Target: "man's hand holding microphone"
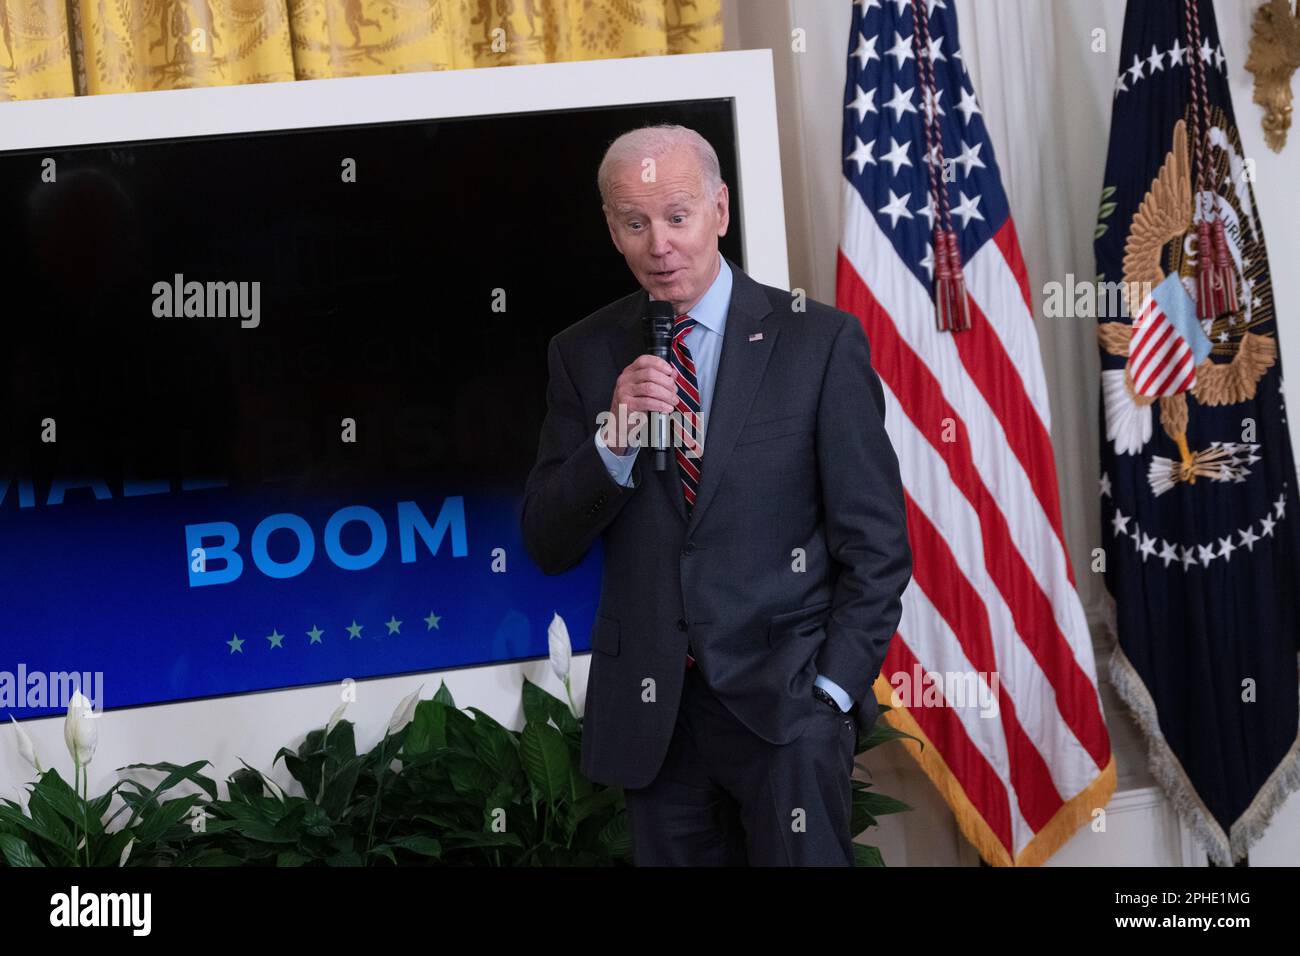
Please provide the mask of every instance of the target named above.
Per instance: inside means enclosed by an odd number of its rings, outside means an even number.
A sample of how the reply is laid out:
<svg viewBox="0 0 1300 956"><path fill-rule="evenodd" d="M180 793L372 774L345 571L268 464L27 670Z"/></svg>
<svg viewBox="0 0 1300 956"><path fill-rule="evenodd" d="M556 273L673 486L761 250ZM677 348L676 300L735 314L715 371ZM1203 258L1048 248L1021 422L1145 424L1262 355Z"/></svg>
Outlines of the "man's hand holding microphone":
<svg viewBox="0 0 1300 956"><path fill-rule="evenodd" d="M677 389L677 372L670 363L654 355L644 354L639 356L621 372L616 382L611 402L610 419L603 437L604 442L611 451L621 456L631 452L632 448L617 444L620 438L625 439L632 433L634 423L631 417L633 412L670 414L675 408ZM623 434L619 434L619 422L625 423ZM654 447L651 441L643 442ZM653 435L653 424L649 430Z"/></svg>
<svg viewBox="0 0 1300 956"><path fill-rule="evenodd" d="M611 403L609 427L602 438L607 447L620 457L632 450L621 442L635 431L631 413L638 412L648 416L648 438L641 443L654 450L654 470L663 472L667 465L667 451L671 446L670 417L676 408L678 371L668 360L675 320L675 310L670 302L659 300L649 300L642 321L645 352L626 367L616 381Z"/></svg>

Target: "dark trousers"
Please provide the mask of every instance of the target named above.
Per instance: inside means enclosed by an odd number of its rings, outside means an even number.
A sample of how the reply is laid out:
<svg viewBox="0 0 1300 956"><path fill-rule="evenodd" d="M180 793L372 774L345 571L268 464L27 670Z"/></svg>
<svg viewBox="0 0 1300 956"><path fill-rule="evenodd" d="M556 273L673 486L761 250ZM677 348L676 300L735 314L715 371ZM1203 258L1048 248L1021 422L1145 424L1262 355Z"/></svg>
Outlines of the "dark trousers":
<svg viewBox="0 0 1300 956"><path fill-rule="evenodd" d="M639 866L853 866L850 820L856 725L852 717L814 700L820 717L799 737L785 745L775 746L753 733L710 691L697 666L688 669L674 732L661 770L648 787L624 789L631 827L634 863Z"/></svg>

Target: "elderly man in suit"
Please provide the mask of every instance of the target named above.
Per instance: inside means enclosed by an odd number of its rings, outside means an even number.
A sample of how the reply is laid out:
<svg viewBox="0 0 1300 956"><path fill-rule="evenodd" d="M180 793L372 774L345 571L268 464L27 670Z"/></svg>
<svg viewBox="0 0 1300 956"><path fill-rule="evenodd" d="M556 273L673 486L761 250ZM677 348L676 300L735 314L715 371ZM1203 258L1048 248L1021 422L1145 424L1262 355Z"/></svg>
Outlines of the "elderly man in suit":
<svg viewBox="0 0 1300 956"><path fill-rule="evenodd" d="M624 787L637 865L852 865L850 781L858 732L869 730L878 712L871 690L897 624L911 565L898 463L883 425L884 403L864 332L855 316L756 282L718 251L729 222L729 197L713 147L698 133L678 125L631 130L611 143L596 176L610 235L642 288L564 329L549 342L547 410L521 513L525 547L545 573L558 574L578 563L599 536L605 545L602 584L594 629L580 768L591 780ZM667 412L677 424L665 471L620 425L652 412ZM650 299L670 302L676 317L669 362L645 353L642 319Z"/></svg>

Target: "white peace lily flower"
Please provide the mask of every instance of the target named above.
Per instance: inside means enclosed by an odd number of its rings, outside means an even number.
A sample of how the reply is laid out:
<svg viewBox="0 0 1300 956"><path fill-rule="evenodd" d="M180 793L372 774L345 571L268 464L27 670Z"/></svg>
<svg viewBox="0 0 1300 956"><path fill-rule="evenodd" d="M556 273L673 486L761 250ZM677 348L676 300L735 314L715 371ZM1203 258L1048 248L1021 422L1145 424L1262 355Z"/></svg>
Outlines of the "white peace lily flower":
<svg viewBox="0 0 1300 956"><path fill-rule="evenodd" d="M550 661L551 668L561 683L567 686L569 678L571 658L571 642L567 626L562 617L556 611L548 628L548 638Z"/></svg>
<svg viewBox="0 0 1300 956"><path fill-rule="evenodd" d="M120 856L119 863L119 867L124 867L136 839L132 837L124 848Z"/></svg>
<svg viewBox="0 0 1300 956"><path fill-rule="evenodd" d="M11 719L16 729L18 754L36 769L38 773L44 773L32 740L23 728L11 715Z"/></svg>
<svg viewBox="0 0 1300 956"><path fill-rule="evenodd" d="M330 734L339 721L349 702L344 701L334 710L327 724L324 737L328 738Z"/></svg>
<svg viewBox="0 0 1300 956"><path fill-rule="evenodd" d="M69 751L78 765L84 767L90 763L96 750L98 739L98 723L89 700L78 689L71 699L65 720L64 731L65 742Z"/></svg>
<svg viewBox="0 0 1300 956"><path fill-rule="evenodd" d="M419 696L423 687L422 683L417 690L408 695L399 702L390 720L388 727L388 733L393 734L398 732L412 720L419 701Z"/></svg>

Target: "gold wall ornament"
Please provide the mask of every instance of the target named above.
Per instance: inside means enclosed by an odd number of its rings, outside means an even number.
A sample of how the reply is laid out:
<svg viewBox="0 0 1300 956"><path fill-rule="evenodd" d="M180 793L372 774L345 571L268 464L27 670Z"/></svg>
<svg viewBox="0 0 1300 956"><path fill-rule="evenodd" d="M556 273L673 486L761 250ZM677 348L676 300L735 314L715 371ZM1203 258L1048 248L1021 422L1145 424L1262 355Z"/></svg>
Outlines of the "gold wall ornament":
<svg viewBox="0 0 1300 956"><path fill-rule="evenodd" d="M1255 75L1254 101L1265 109L1262 122L1267 146L1279 153L1285 144L1291 121L1292 105L1291 76L1300 65L1300 18L1292 11L1290 0L1272 0L1256 8L1249 54L1244 67Z"/></svg>

